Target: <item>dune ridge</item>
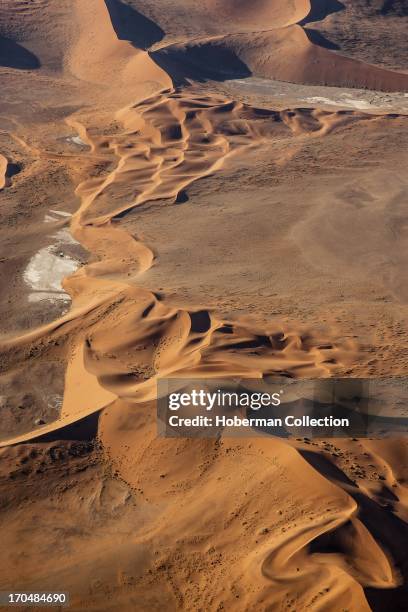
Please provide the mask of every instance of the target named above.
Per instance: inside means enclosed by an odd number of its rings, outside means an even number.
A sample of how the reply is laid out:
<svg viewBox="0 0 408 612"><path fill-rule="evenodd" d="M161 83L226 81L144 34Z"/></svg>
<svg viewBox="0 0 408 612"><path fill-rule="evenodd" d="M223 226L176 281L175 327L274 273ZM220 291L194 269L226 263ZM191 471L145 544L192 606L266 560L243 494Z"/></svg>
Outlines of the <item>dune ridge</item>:
<svg viewBox="0 0 408 612"><path fill-rule="evenodd" d="M182 372L186 375L220 377L224 375L258 377L273 373L295 376L328 376L357 358L358 347L350 340L337 345L309 330L280 328L258 329L236 322L221 320L213 313L203 310L199 312L170 308L151 292L133 287L125 280L127 272L135 279L156 264L154 248L115 225L115 218L146 203L164 205L174 204L187 186L221 167L230 156L242 154L246 149L279 138L280 133L319 138L336 129L342 129L357 122L376 121L376 116L359 113L300 109L264 112L232 101L202 97L198 100L175 91L160 94L133 107L121 109L116 116L123 122L123 132L92 138L88 129L75 118L70 121L98 159L111 155L116 161L111 172L101 178L86 180L76 188L82 204L72 218L71 229L73 236L97 259L64 280L64 289L72 296L73 308L63 319L18 339L3 343L3 347L23 347L47 334L58 337L67 325L77 325L98 307L113 301L116 334L105 334L111 327L109 315L85 341L86 366L110 392L124 399L146 401L154 397L156 377ZM117 359L114 369L110 357L113 353ZM132 318L126 315L132 303ZM137 354L129 356L130 346ZM148 346L140 352L139 346Z"/></svg>
<svg viewBox="0 0 408 612"><path fill-rule="evenodd" d="M0 190L4 188L6 186L7 182L6 174L7 174L8 161L6 157L0 154Z"/></svg>
<svg viewBox="0 0 408 612"><path fill-rule="evenodd" d="M302 84L335 86L339 87L360 88L391 92L408 90L408 74L379 67L341 55L314 43L307 30L296 24L287 27L251 34L233 34L225 36L219 36L181 44L173 44L156 51L153 56L161 66L173 72L175 77L180 80L183 76L183 65L185 74L202 72L202 78L213 78L217 79L249 76L251 74L255 76ZM229 60L223 62L222 68L218 73L216 68L207 77L206 66L210 58L226 51L230 53Z"/></svg>
<svg viewBox="0 0 408 612"><path fill-rule="evenodd" d="M278 28L295 24L304 19L310 12L312 3L308 0L296 0L291 3L284 3L274 0L257 0L249 5L245 2L238 0L228 0L224 3L219 0L207 0L206 5L207 10L219 15L220 19L230 19L239 24L242 20L246 27L256 25L263 28L268 27Z"/></svg>
<svg viewBox="0 0 408 612"><path fill-rule="evenodd" d="M227 2L211 1L197 7L185 2L176 2L172 10L173 21L158 10L154 0L136 3L135 12L139 7L155 20L155 25L161 27L162 33L158 40L153 41L149 49L152 57L176 80L200 78L204 79L211 78L218 80L235 76L256 76L303 84L364 88L386 91L408 91L408 76L406 72L387 69L343 55L340 49L321 38L318 43L313 31L307 25L309 20L324 20L326 16L346 8L339 2L327 3L322 7L306 0L290 3L275 2L271 0L261 0L250 5L234 0ZM201 27L201 32L194 30L194 20L191 15L195 16ZM222 65L217 67L217 56L223 58ZM129 36L129 32L123 32L124 36ZM133 42L137 47L137 37ZM185 22L188 28L182 28Z"/></svg>
<svg viewBox="0 0 408 612"><path fill-rule="evenodd" d="M159 562L167 567L166 578L172 581L177 600L176 608L193 607L194 597L199 595L210 609L216 609L220 603L244 609L249 606L270 607L277 610L284 606L292 610L314 609L325 610L340 606L354 610L371 610L362 588L391 590L401 583L401 576L389 551L393 549L391 542L399 530L385 518L383 544L389 549L385 553L367 527L367 516L360 514L360 505L364 506L361 494L357 504L353 497L354 487L341 482L342 471L338 470L338 480L313 471L298 451L279 440L245 439L202 440L198 441L157 439L148 417L149 404L137 412L128 402L109 407L100 418L100 435L107 454L124 479L144 495L154 507L159 504L159 515L145 524L144 542L154 540L165 543ZM204 582L211 581L212 589L187 580L170 569L178 558L190 576L195 576L194 551L203 551L201 570ZM335 441L338 452L342 453L354 443ZM228 544L230 538L239 540L241 545L233 550ZM222 553L222 563L214 563L213 551ZM163 488L156 485L158 473L164 475ZM166 456L171 451L174 463L170 469ZM216 488L216 504L214 494L214 483L217 479L224 484ZM136 457L129 454L129 448L136 449ZM168 512L172 512L172 522L165 519ZM171 544L176 539L176 551Z"/></svg>

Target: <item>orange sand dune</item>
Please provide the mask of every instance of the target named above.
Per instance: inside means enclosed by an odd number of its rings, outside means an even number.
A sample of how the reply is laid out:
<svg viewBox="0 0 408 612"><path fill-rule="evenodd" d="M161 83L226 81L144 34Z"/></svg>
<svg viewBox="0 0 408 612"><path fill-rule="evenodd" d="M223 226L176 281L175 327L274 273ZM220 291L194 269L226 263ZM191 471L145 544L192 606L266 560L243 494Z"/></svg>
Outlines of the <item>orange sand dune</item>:
<svg viewBox="0 0 408 612"><path fill-rule="evenodd" d="M329 19L352 12L351 8L342 12L343 5L337 2L327 3L321 7L317 3L306 1L288 3L262 0L250 3L233 0L226 2L211 1L197 7L185 2L174 2L168 12L161 11L154 0L146 0L137 3L129 2L135 9L144 11L162 31L152 38L151 48L156 50L152 55L161 66L177 79L211 78L220 79L236 76L254 75L297 83L318 84L343 87L354 87L392 91L408 91L408 73L390 70L344 56L341 47L332 50L330 40L318 39L314 30L304 26L305 20ZM200 23L200 30L195 30L196 23Z"/></svg>
<svg viewBox="0 0 408 612"><path fill-rule="evenodd" d="M319 474L299 452L280 440L169 440L157 438L151 412L155 408L150 402L136 407L119 401L102 413L98 432L104 451L99 457L88 443L52 442L3 449L0 476L1 497L9 502L17 495L18 511L6 504L7 526L0 555L4 562L3 582L15 579L16 560L6 553L23 533L28 553L18 560L19 571L33 587L40 580L49 589L57 577L71 589L71 609L111 610L131 608L136 599L140 609L196 609L198 602L207 609L257 607L278 610L285 606L293 610L347 608L353 611L369 610L376 605L373 593L391 593L401 580L398 567L403 543L400 523L347 479L339 468L336 472L348 485ZM315 445L314 451L326 459L336 450L340 462L360 452L358 441L335 442L332 447ZM20 491L28 470L33 488L27 500ZM13 473L14 489L9 492L8 473ZM56 546L64 531L65 548ZM44 529L51 519L59 529ZM44 499L53 498L44 514ZM370 452L367 461L379 465ZM387 552L373 538L375 532ZM401 598L393 601L398 606L404 602ZM81 529L74 529L80 519ZM103 470L107 463L112 471Z"/></svg>
<svg viewBox="0 0 408 612"><path fill-rule="evenodd" d="M355 87L388 91L408 91L408 75L380 68L345 57L318 46L310 41L305 30L296 25L284 30L261 36L259 41L243 40L238 39L232 43L233 49L237 49L240 57L246 63L253 73L261 76L299 83L321 84L342 87Z"/></svg>
<svg viewBox="0 0 408 612"><path fill-rule="evenodd" d="M234 25L239 25L244 24L245 28L260 28L264 30L271 28L279 28L297 23L307 16L310 10L310 0L296 0L290 3L284 3L277 0L256 0L250 3L240 0L228 0L224 1L216 0L207 0L204 4L206 10L212 15L214 19L222 21L228 20Z"/></svg>
<svg viewBox="0 0 408 612"><path fill-rule="evenodd" d="M115 217L147 202L168 200L173 202L188 185L220 168L227 158L289 133L317 138L354 123L375 121L375 116L352 112L333 112L301 109L264 112L232 101L208 97L195 98L172 92L155 95L139 104L119 110L117 117L123 124L123 131L94 138L77 117L69 120L96 156L110 156L115 163L110 173L100 178L86 180L78 186L77 193L82 202L72 221L72 234L97 258L65 281L64 286L73 299L73 311L62 320L3 345L7 349L26 346L48 333L54 338L65 334L67 326L76 326L97 308L117 296L113 318L107 313L86 341L86 367L113 396L137 402L154 398L156 377L178 373L194 376L211 376L236 375L254 377L275 373L293 376L326 376L357 358L357 347L351 342L332 344L326 349L327 340L308 330L306 343L304 332L293 329L256 329L219 319L210 312L168 308L150 292L131 289L123 279L123 272L127 269L138 276L154 265L154 249L111 224ZM98 401L92 408L87 404L77 412L79 418L102 407ZM251 349L236 352L235 346L246 345ZM221 331L226 324L229 330L227 336ZM131 303L132 317L126 316ZM55 428L65 425L63 420ZM129 349L137 353L130 356Z"/></svg>
<svg viewBox="0 0 408 612"><path fill-rule="evenodd" d="M355 344L350 340L331 345L324 336L319 336L310 330L287 330L283 328L251 329L243 325L220 320L206 311L192 312L167 307L148 291L124 289L112 313L106 312L87 339L77 347L69 362L66 375L64 401L60 418L53 423L22 435L2 442L0 447L31 440L59 429L100 410L118 397L138 404L156 398L156 378L166 376L177 376L197 378L217 378L225 376L255 378L273 374L295 377L325 377L352 362L357 353ZM42 338L47 331L51 342L58 342L58 338L66 334L65 327L71 323L67 317L56 326L52 324L37 332ZM88 275L85 295L102 296L106 290L101 280L94 282ZM74 296L80 286L72 276L67 283ZM71 316L81 317L86 325L86 312L74 307ZM19 343L26 345L33 335L29 335ZM14 342L9 345L17 348Z"/></svg>
<svg viewBox="0 0 408 612"><path fill-rule="evenodd" d="M155 377L180 372L194 376L211 376L236 375L258 377L276 372L292 376L330 375L336 367L343 367L357 357L356 346L350 341L324 349L327 340L308 330L306 342L304 332L293 329L257 329L223 320L206 311L196 313L164 306L150 291L131 289L122 278L126 269L139 276L154 265L154 250L112 224L112 220L120 214L148 202L168 200L173 203L186 186L221 167L227 157L285 134L304 135L315 138L323 137L331 131L359 122L375 121L376 117L354 113L299 110L264 113L241 104L209 98L196 99L175 94L162 94L131 108L126 108L118 114L124 124L123 131L93 140L85 128L81 128L81 134L96 155L111 153L116 163L104 178L85 180L76 191L83 201L72 221L72 233L97 259L64 281L64 286L73 298L73 310L63 319L2 346L23 347L48 332L55 338L64 333L67 326L77 325L116 294L118 300L113 317L115 334L106 334L106 329L113 330L107 314L87 339L86 366L110 392L122 398L144 401L153 397ZM250 350L236 353L234 347L247 344ZM145 347L139 354L128 355L140 346ZM227 335L219 331L229 325ZM126 315L131 303L132 317ZM114 365L109 355L116 355Z"/></svg>
<svg viewBox="0 0 408 612"><path fill-rule="evenodd" d="M138 414L129 404L109 407L101 417L100 434L107 452L121 476L135 488L158 515L145 525L145 541L162 542L165 550L159 561L166 564L180 594L179 607L193 608L192 599L199 591L209 609L216 609L222 599L226 608L269 607L276 611L286 604L297 610L312 608L318 610L345 608L352 610L370 610L360 585L390 589L400 581L391 559L383 552L358 516L357 504L350 495L314 472L296 451L283 442L266 440L174 441L157 439L149 423L147 404ZM207 567L211 564L211 590L196 584L193 560L195 554L202 560L203 580L209 585ZM192 579L187 581L170 570L180 553ZM325 537L337 539L336 552L326 553L323 543ZM223 555L220 564L212 563L210 541L214 554ZM233 540L241 543L234 550L227 544ZM199 553L209 554L208 563ZM176 539L176 550L169 544ZM136 448L136 455L127 451Z"/></svg>
<svg viewBox="0 0 408 612"><path fill-rule="evenodd" d="M6 185L7 180L6 177L8 163L7 158L0 154L0 189L3 189Z"/></svg>
<svg viewBox="0 0 408 612"><path fill-rule="evenodd" d="M354 87L385 91L408 91L408 74L385 69L343 56L315 44L310 40L306 30L295 24L288 27L254 34L242 34L210 39L183 45L172 45L155 54L160 64L172 70L177 78L182 77L184 64L188 77L194 70L199 75L206 75L208 62L219 54L224 60L220 68L222 72L217 74L217 66L213 67L213 78L217 79L223 75L227 78L239 77L252 75L296 83L342 87Z"/></svg>
<svg viewBox="0 0 408 612"><path fill-rule="evenodd" d="M67 54L67 67L72 74L81 79L94 83L108 84L110 88L125 86L128 94L134 101L145 98L149 93L171 86L171 80L150 58L146 52L136 49L128 42L118 40L109 18L108 10L105 3L98 0L91 0L85 3L77 0L74 4L74 18L79 30L78 34Z"/></svg>
<svg viewBox="0 0 408 612"><path fill-rule="evenodd" d="M172 0L164 11L161 3L156 0L130 0L124 4L113 0L108 0L107 4L114 22L119 28L119 38L133 36L136 47L138 37L142 39L142 33L138 31L138 26L147 30L145 40L147 49L159 49L165 47L172 42L184 42L202 37L234 33L267 31L299 23L309 14L311 5L310 0L295 0L291 2L282 2L278 0L255 0L250 3L242 0L208 0L198 3L193 0Z"/></svg>

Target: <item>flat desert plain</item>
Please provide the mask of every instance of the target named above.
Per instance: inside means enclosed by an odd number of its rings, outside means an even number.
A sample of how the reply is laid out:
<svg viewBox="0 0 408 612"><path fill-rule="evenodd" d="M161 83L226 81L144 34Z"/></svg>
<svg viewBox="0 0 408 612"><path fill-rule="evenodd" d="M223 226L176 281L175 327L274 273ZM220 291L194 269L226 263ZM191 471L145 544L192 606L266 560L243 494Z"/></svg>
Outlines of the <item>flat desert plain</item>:
<svg viewBox="0 0 408 612"><path fill-rule="evenodd" d="M158 437L156 429L156 383L159 378L253 378L406 377L408 373L407 278L408 252L408 126L407 1L397 0L2 0L0 6L0 514L1 518L0 591L69 591L71 611L177 611L397 612L408 609L407 498L407 439L281 439L274 437L199 439Z"/></svg>

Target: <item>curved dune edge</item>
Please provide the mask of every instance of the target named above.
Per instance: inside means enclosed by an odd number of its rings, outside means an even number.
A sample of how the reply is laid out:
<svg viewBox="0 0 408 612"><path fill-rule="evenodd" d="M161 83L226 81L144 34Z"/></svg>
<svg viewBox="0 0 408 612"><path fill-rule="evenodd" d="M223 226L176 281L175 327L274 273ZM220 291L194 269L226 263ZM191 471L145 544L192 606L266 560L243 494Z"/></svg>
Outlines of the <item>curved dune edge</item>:
<svg viewBox="0 0 408 612"><path fill-rule="evenodd" d="M189 543L195 542L196 548L207 557L209 544L223 555L223 563L219 565L212 563L210 571L214 608L221 598L227 607L275 607L285 605L293 597L293 609L327 610L331 609L370 610L362 587L393 588L399 584L399 578L392 561L384 552L359 517L357 503L351 496L311 467L293 447L278 439L225 439L220 441L208 440L168 440L157 437L148 412L154 408L147 404L136 407L124 402L117 402L103 412L100 419L99 434L107 457L122 478L143 495L155 510L153 519L144 525L143 534L137 537L140 544L153 540L166 549L166 542L177 542L178 550L187 553ZM332 537L338 552L319 552L319 541ZM183 595L188 589L184 575L172 571L172 578ZM172 565L171 547L160 561ZM239 541L239 547L230 547L230 541ZM168 461L169 453L173 459L170 466ZM236 591L240 601L234 601Z"/></svg>
<svg viewBox="0 0 408 612"><path fill-rule="evenodd" d="M179 193L193 182L220 169L230 156L244 153L246 149L273 140L277 124L290 132L316 138L356 121L375 121L377 117L351 112L333 112L299 109L257 114L257 110L243 104L213 96L195 98L168 87L170 78L148 55L117 39L104 3L93 0L87 4L78 1L75 5L80 25L78 38L69 56L68 67L81 78L128 80L131 73L136 86L129 95L144 97L143 101L123 107L115 116L123 127L122 132L93 136L78 115L68 120L89 146L92 154L116 162L109 174L83 181L76 190L82 204L72 220L71 233L97 259L64 281L64 288L72 297L73 307L66 317L18 338L2 342L2 349L9 352L17 349L23 354L28 345L38 343L46 335L55 338L77 328L93 318L92 329L75 349L75 355L85 355L79 372L88 372L97 379L95 401L85 398L80 402L65 402L62 419L51 426L56 430L75 415L77 419L103 408L99 386L106 390L106 405L116 397L139 403L154 398L156 377L173 375L213 377L232 376L260 377L273 373L299 377L333 375L339 366L351 363L358 353L354 342L330 343L309 330L279 328L266 330L254 329L244 323L218 320L211 312L169 308L148 291L136 289L126 281L126 271L132 269L132 275L145 273L155 262L154 249L114 225L115 217L146 202L175 201ZM68 398L72 392L71 371L79 366L69 363L65 393ZM86 44L91 42L92 55L81 62ZM24 440L39 436L41 429L25 434ZM298 27L293 32L303 40L304 35ZM96 75L88 75L91 66L95 66ZM147 98L152 86L159 90ZM96 314L101 307L104 315Z"/></svg>
<svg viewBox="0 0 408 612"><path fill-rule="evenodd" d="M195 98L176 92L163 92L133 107L127 107L119 112L124 131L95 137L76 118L70 121L98 159L103 155L116 161L110 172L100 178L86 180L78 186L77 192L81 199L81 206L72 219L71 230L74 236L96 259L65 280L64 288L72 297L73 307L65 317L42 328L3 343L3 349L23 351L28 344L39 342L45 335L55 338L79 327L87 328L87 322L102 307L90 332L80 333L86 338L85 367L110 394L136 403L154 398L156 377L174 375L211 377L234 376L261 377L266 373L300 377L332 376L340 366L350 364L357 355L357 348L352 341L334 343L310 330L273 326L269 329L255 329L244 322L219 320L212 312L170 308L150 292L132 287L126 280L126 271L131 270L133 275L142 274L156 263L153 249L114 224L114 217L146 202L174 202L181 191L194 181L221 168L228 156L242 154L246 149L275 139L277 129L289 134L317 138L356 121L376 121L376 116L351 113L299 109L258 113L246 105L210 97ZM99 400L92 409L86 396L83 409L75 409L78 417L100 409ZM66 393L70 392L69 366L67 373Z"/></svg>
<svg viewBox="0 0 408 612"><path fill-rule="evenodd" d="M310 0L296 0L290 3L284 3L278 0L255 0L249 3L238 0L207 0L206 5L206 9L221 21L226 20L232 21L234 25L243 23L247 27L259 27L263 29L270 28L280 28L295 24L307 17L311 10L311 4Z"/></svg>
<svg viewBox="0 0 408 612"><path fill-rule="evenodd" d="M74 19L78 26L78 30L76 39L66 53L65 64L66 70L77 78L90 83L105 85L111 89L113 97L117 93L123 97L124 93L134 102L144 99L148 95L172 86L171 78L154 63L147 52L135 48L130 42L119 40L116 35L112 25L106 3L100 0L89 0L85 2L76 0L74 4ZM116 87L121 87L120 91L114 92Z"/></svg>
<svg viewBox="0 0 408 612"><path fill-rule="evenodd" d="M102 409L117 399L117 396L100 386L96 377L89 373L85 367L84 356L84 346L80 344L77 350L72 356L67 367L65 379L65 389L63 403L60 418L53 422L38 428L34 431L0 442L0 448L16 444L33 441L46 435L55 432L80 420ZM87 401L88 397L92 397L92 403Z"/></svg>
<svg viewBox="0 0 408 612"><path fill-rule="evenodd" d="M7 172L8 162L7 158L0 154L0 190L7 186L7 178L6 176Z"/></svg>
<svg viewBox="0 0 408 612"><path fill-rule="evenodd" d="M222 65L218 68L232 79L237 72L246 70L247 74L238 76L254 76L301 84L318 85L366 89L391 92L401 92L408 91L408 74L377 67L358 60L352 59L315 44L309 38L306 30L297 24L261 32L234 34L209 38L182 44L175 44L164 47L157 53L158 60L165 68L168 61L197 70L197 74L206 69L209 62L206 58L210 51L224 52ZM216 68L212 78L217 78ZM231 52L229 57L225 55L225 51ZM237 64L237 60L242 63L240 68Z"/></svg>
<svg viewBox="0 0 408 612"><path fill-rule="evenodd" d="M105 314L92 324L92 333L86 333L85 368L94 375L109 394L107 404L115 397L140 402L154 398L156 377L173 375L213 377L234 376L261 377L265 374L320 377L333 375L340 366L351 363L358 355L354 342L333 343L309 330L285 329L253 329L245 323L221 321L210 312L169 308L150 292L134 288L126 280L126 273L142 274L155 264L154 249L113 224L115 217L147 202L175 202L180 192L193 182L220 169L228 158L275 139L280 130L297 136L318 138L355 122L376 121L377 116L360 113L299 109L261 112L246 105L214 96L195 96L170 89L156 94L139 103L126 106L115 115L124 128L111 134L93 135L79 116L68 120L98 160L105 157L113 166L107 174L84 181L76 188L82 204L72 220L71 229L73 235L96 259L64 281L64 289L72 296L73 308L62 319L20 337L2 343L4 350L22 350L30 343L36 343L47 334L56 337L81 326L101 308ZM102 409L99 400L91 407L87 397L82 409L74 408L78 417ZM67 372L66 394L70 392L70 365ZM149 70L152 61L145 56ZM69 409L64 418L73 416ZM31 434L37 438L39 429Z"/></svg>
<svg viewBox="0 0 408 612"><path fill-rule="evenodd" d="M307 34L307 30L295 25L278 32L274 32L254 41L254 45L250 40L242 53L242 59L256 75L299 83L368 89L383 91L408 91L408 74L401 73L385 69L346 57L312 43ZM237 43L238 49L242 43L238 40L233 42L233 49Z"/></svg>

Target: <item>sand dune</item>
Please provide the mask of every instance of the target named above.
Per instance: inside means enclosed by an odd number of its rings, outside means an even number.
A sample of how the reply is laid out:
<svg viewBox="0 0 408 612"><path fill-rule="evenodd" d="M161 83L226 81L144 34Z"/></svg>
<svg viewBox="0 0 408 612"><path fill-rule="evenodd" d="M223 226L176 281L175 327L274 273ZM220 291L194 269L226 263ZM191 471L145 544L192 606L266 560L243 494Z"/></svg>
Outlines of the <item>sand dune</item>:
<svg viewBox="0 0 408 612"><path fill-rule="evenodd" d="M170 2L167 10L153 0L132 2L17 0L0 12L0 35L13 41L14 66L0 58L5 71L7 148L0 156L0 191L8 207L14 192L17 206L27 199L27 183L48 175L47 189L61 181L61 193L70 203L70 232L89 254L88 262L62 281L73 302L69 312L51 322L0 339L2 370L13 373L53 359L66 366L62 409L55 421L34 425L28 417L0 443L4 531L2 590L22 579L24 587L55 588L55 582L71 592L73 610L163 609L176 610L361 610L403 609L406 584L406 444L401 441L238 439L176 440L157 437L155 418L156 381L159 377L178 376L198 378L286 376L292 378L379 375L390 361L402 376L406 371L405 291L401 200L406 184L400 174L389 171L396 160L387 139L402 146L406 117L390 111L379 114L320 108L300 108L281 104L274 108L238 101L223 94L217 84L228 78L253 74L290 82L407 91L408 74L370 65L318 45L307 27L311 19L333 18L339 3L328 3L321 14L313 2L238 1ZM337 237L345 217L356 223L358 209L378 207L360 222L384 239L363 249ZM247 269L238 257L230 279L231 226L248 233L256 217L259 248L244 255L254 266ZM58 208L56 193L45 194L37 188L27 224ZM200 220L214 215L225 236L216 244L210 230L193 240L186 235ZM39 119L12 105L10 98L26 95L28 78ZM24 152L24 172L9 191L10 161L19 146ZM286 231L275 247L256 201L263 195L268 219ZM285 292L279 305L273 294L279 268L285 270ZM307 216L302 194L310 194L319 184L324 202L313 196ZM194 280L194 261L207 261L206 275ZM376 184L392 179L391 201ZM348 194L344 181L351 176L360 188ZM335 274L345 266L351 273L335 279L326 274L328 267ZM25 75L23 47L34 59ZM194 299L185 299L181 283L188 282ZM364 285L365 270L382 272ZM376 337L362 335L362 326L375 328ZM387 208L386 232L376 232ZM144 33L135 33L128 23L145 25ZM368 179L381 165L386 176ZM220 261L211 258L216 247L223 249ZM371 144L367 153L356 145L362 141ZM340 204L356 205L344 215ZM250 291L260 283L266 295ZM171 295L164 283L178 284ZM218 209L204 210L213 198ZM165 245L174 250L165 262ZM238 248L248 246L239 235Z"/></svg>
<svg viewBox="0 0 408 612"><path fill-rule="evenodd" d="M152 293L127 288L120 277L115 285L115 277L127 270L134 275L146 272L154 263L154 250L112 224L112 219L147 202L176 202L187 185L219 169L229 156L242 154L245 149L288 134L322 137L331 131L361 121L372 121L376 118L352 113L298 110L268 113L229 101L187 98L178 94L164 94L118 114L124 124L124 131L94 142L84 128L79 128L84 140L96 154L111 150L116 161L111 173L100 179L92 179L81 183L77 191L83 202L72 220L72 235L98 258L64 281L64 288L72 296L74 307L70 317L75 317L75 306L81 314L91 295L93 303L104 302L116 285L118 295L127 297L126 305L117 307L115 315L117 333L105 337L106 325L110 326L106 317L101 323L101 332L92 334L95 341L88 340L88 363L105 387L120 397L144 400L153 398L155 376L182 371L191 375L211 376L234 375L261 376L266 373L283 372L290 376L330 375L334 367L343 367L355 359L358 351L351 341L321 351L318 345L326 345L325 339L307 331L307 342L302 341L305 331L285 329L258 330L221 320L205 310L198 313L165 307ZM126 354L130 346L145 345L150 347L129 363ZM129 309L129 302L139 304L130 321L118 313ZM117 373L113 374L109 358L105 366L103 354L118 356ZM62 321L37 332L38 336L55 328L61 333ZM33 340L33 333L18 340L22 345ZM247 345L249 350L236 354L233 347ZM174 346L173 337L178 337L178 342ZM227 326L227 332L218 332ZM139 382L147 377L148 383Z"/></svg>
<svg viewBox="0 0 408 612"><path fill-rule="evenodd" d="M355 87L386 91L408 91L408 75L378 67L334 53L328 49L314 44L306 30L297 25L287 27L275 29L262 33L233 35L180 45L172 45L155 53L154 56L162 67L169 70L179 81L185 75L190 78L194 72L202 78L211 78L218 79L252 75L297 83L317 84L341 87ZM214 66L209 61L219 54L224 60L218 71L216 65L210 73L206 65Z"/></svg>
<svg viewBox="0 0 408 612"><path fill-rule="evenodd" d="M221 20L229 20L234 24L239 25L244 24L246 28L263 29L283 27L297 23L307 16L310 10L310 0L296 0L291 3L282 3L278 1L264 0L256 0L250 5L239 0L228 0L225 2L219 2L219 0L207 0L204 7L217 18Z"/></svg>
<svg viewBox="0 0 408 612"><path fill-rule="evenodd" d="M194 608L194 595L201 591L208 607L216 609L222 599L225 607L272 606L272 610L288 604L293 609L307 609L308 605L320 610L341 605L358 610L370 609L358 582L378 588L390 588L398 582L397 572L357 516L357 505L349 495L314 472L295 450L280 442L231 440L213 441L178 442L175 453L174 442L154 439L154 432L149 433L148 416L142 412L136 417L134 408L123 405L112 407L102 416L100 432L107 451L119 473L139 491L152 507L161 510L159 517L145 526L147 539L154 537L156 541L171 542L173 531L192 578L198 569L194 562L195 551L205 551L208 556L203 558L201 569L205 583L214 585L210 590L196 586L194 579L187 582L170 570L178 553L169 547L159 561L169 568L166 573L176 581L180 607ZM326 556L324 536L338 538L338 544L331 547L328 540L326 547L334 551ZM231 539L240 541L239 549L232 550L227 544ZM137 457L128 455L128 448L138 448ZM210 581L206 582L207 567L212 565ZM175 457L169 465L167 457L168 451ZM174 518L171 523L164 517L170 512ZM212 562L217 554L221 555L219 564ZM316 592L316 580L322 586ZM224 591L217 586L222 584L226 587ZM214 546L210 553L209 542Z"/></svg>
<svg viewBox="0 0 408 612"><path fill-rule="evenodd" d="M6 185L6 178L8 162L6 158L2 155L0 155L0 189L3 189Z"/></svg>
<svg viewBox="0 0 408 612"><path fill-rule="evenodd" d="M106 4L98 0L92 0L85 4L79 1L74 2L74 17L79 29L78 34L67 54L67 65L71 73L81 79L92 82L107 84L113 88L115 83L119 86L125 83L128 96L134 101L156 91L171 85L169 77L154 64L145 51L135 49L130 43L118 40L111 22Z"/></svg>
<svg viewBox="0 0 408 612"><path fill-rule="evenodd" d="M153 58L177 81L187 78L220 79L251 74L290 82L373 89L388 91L406 91L408 87L407 73L375 66L370 60L362 62L342 54L342 49L320 35L308 24L315 21L319 23L337 19L349 11L342 11L344 4L337 2L325 3L323 9L318 3L306 1L286 3L263 0L250 5L239 1L221 2L212 1L196 6L184 1L172 4L170 14L163 13L154 0L131 3L137 15L139 10L144 11L161 30L160 36L152 42ZM118 20L116 34L126 36ZM195 30L196 23L200 23L200 31ZM120 15L120 3L115 9ZM216 60L217 56L223 60L221 64Z"/></svg>
<svg viewBox="0 0 408 612"><path fill-rule="evenodd" d="M408 75L379 68L341 56L315 44L311 41L306 31L297 26L292 27L260 38L259 42L244 40L232 41L233 49L245 47L239 55L255 75L270 77L280 80L302 83L321 84L333 86L354 87L388 91L406 91L408 87Z"/></svg>
<svg viewBox="0 0 408 612"><path fill-rule="evenodd" d="M145 40L146 44L144 48L158 49L167 46L173 42L184 42L190 39L197 39L205 35L212 36L230 33L256 32L280 28L298 23L308 15L311 5L309 0L296 0L287 4L274 0L256 0L250 4L239 0L206 0L199 4L191 0L173 0L166 11L162 10L161 4L155 0L131 0L125 3L115 0L108 0L108 5L116 32L119 38L132 38L135 46L141 47L140 41L142 36L137 27L130 28L125 25L131 21L136 25L143 19L150 20L142 22L144 29L150 30L151 36Z"/></svg>

